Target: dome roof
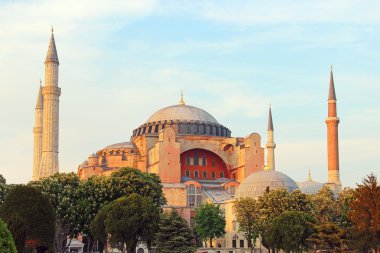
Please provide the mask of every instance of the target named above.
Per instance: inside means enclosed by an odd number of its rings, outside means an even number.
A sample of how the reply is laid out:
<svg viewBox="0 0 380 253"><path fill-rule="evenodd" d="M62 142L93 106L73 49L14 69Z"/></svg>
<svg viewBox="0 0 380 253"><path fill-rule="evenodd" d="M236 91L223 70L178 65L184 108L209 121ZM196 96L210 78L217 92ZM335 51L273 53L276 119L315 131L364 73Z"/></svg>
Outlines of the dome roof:
<svg viewBox="0 0 380 253"><path fill-rule="evenodd" d="M319 190L323 188L324 184L316 181L308 180L307 181L299 183L298 184L299 189L300 187L301 192L305 193L306 194L316 194Z"/></svg>
<svg viewBox="0 0 380 253"><path fill-rule="evenodd" d="M167 120L192 121L197 121L211 123L218 124L217 120L213 116L207 112L199 108L192 106L181 104L179 105L175 105L163 108L154 113L152 116L150 116L146 123L153 122L163 121Z"/></svg>
<svg viewBox="0 0 380 253"><path fill-rule="evenodd" d="M121 142L123 143L118 143L110 145L104 148L105 149L119 149L130 148L134 148L134 145L130 142Z"/></svg>
<svg viewBox="0 0 380 253"><path fill-rule="evenodd" d="M241 198L248 197L257 198L262 195L265 191L268 186L272 190L282 188L288 190L290 193L298 188L297 184L288 176L283 173L277 171L271 170L264 170L262 171L256 172L245 178L239 186L235 194L235 198Z"/></svg>

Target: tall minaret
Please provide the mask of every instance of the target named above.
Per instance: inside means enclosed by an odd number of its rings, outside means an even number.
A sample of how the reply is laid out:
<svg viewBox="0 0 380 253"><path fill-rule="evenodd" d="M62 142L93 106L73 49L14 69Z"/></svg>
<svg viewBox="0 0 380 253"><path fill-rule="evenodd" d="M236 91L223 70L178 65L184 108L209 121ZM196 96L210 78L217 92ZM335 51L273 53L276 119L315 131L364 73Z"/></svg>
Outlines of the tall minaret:
<svg viewBox="0 0 380 253"><path fill-rule="evenodd" d="M33 174L32 179L34 180L38 180L39 178L39 170L42 151L42 137L43 115L43 102L42 87L42 83L40 80L40 84L35 110L35 125L33 129L34 137L34 149Z"/></svg>
<svg viewBox="0 0 380 253"><path fill-rule="evenodd" d="M45 62L45 85L42 89L42 94L44 99L43 108L43 126L42 149L42 154L39 172L39 178L47 177L56 173L59 171L58 154L59 121L59 97L61 93L61 90L58 86L58 72L59 62L54 38L53 29L52 32L49 46Z"/></svg>
<svg viewBox="0 0 380 253"><path fill-rule="evenodd" d="M274 136L273 131L274 133L273 125L271 109L271 105L269 108L268 126L267 133L267 142L266 146L267 150L267 169L270 170L275 170L275 157L274 150L276 146L276 145L274 142Z"/></svg>
<svg viewBox="0 0 380 253"><path fill-rule="evenodd" d="M333 76L332 66L331 64L330 77L330 82L328 102L328 116L325 121L327 125L327 136L328 158L328 184L333 185L339 189L341 185L339 173L339 158L338 135L338 125L340 120L337 116L336 100L337 102L335 91Z"/></svg>

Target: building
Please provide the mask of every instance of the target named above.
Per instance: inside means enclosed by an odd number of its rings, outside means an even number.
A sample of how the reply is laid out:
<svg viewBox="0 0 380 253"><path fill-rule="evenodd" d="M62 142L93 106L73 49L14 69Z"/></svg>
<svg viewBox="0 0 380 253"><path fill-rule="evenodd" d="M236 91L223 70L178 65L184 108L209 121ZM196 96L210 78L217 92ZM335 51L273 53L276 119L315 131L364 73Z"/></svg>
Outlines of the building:
<svg viewBox="0 0 380 253"><path fill-rule="evenodd" d="M141 125L134 130L129 141L109 145L91 154L78 168L78 175L82 180L97 175L108 175L124 167L132 167L146 173L155 173L160 177L167 202L167 208L174 208L192 225L194 224L195 210L202 202L210 202L221 205L226 214L226 236L215 243L227 252L235 248L247 248L248 244L238 232L233 210L233 201L237 198L249 196L255 198L259 197L269 185L270 189L284 188L290 191L298 189L312 195L325 184L312 181L310 176L308 181L298 184L282 172L276 171L274 132L271 107L269 111L266 148L267 152L267 162L265 167L264 154L260 134L253 132L244 137L233 137L229 128L218 122L213 116L203 109L186 104L182 94L179 103L160 109L154 113ZM58 85L58 70L59 62L53 34L52 32L45 64L45 85L40 87L35 111L36 119L34 131L34 157L33 180L46 177L58 172L58 135L59 103L60 89ZM337 115L335 90L332 70L331 69L328 103L327 131L328 149L328 186L338 192L341 188L339 175L338 128L339 119Z"/></svg>
<svg viewBox="0 0 380 253"><path fill-rule="evenodd" d="M45 86L40 83L35 110L35 127L33 128L34 138L34 150L33 175L32 179L35 180L53 175L59 171L58 150L59 124L59 97L61 93L61 90L58 86L59 61L54 38L53 29L52 30L51 36L45 63Z"/></svg>

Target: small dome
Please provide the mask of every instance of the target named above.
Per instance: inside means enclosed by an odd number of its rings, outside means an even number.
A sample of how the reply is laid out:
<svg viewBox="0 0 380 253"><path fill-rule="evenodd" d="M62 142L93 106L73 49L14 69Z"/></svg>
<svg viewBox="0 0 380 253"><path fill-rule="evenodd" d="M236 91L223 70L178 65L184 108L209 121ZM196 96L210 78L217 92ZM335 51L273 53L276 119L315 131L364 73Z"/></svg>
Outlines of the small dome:
<svg viewBox="0 0 380 253"><path fill-rule="evenodd" d="M175 105L163 108L154 113L147 121L146 123L152 122L165 121L165 120L170 121L170 120L177 121L175 120L184 121L197 121L218 124L217 120L213 116L207 112L199 108L193 106L185 105Z"/></svg>
<svg viewBox="0 0 380 253"><path fill-rule="evenodd" d="M324 184L316 181L308 180L307 181L299 183L297 183L299 188L300 188L301 192L307 194L316 194L319 190L323 188Z"/></svg>
<svg viewBox="0 0 380 253"><path fill-rule="evenodd" d="M271 170L265 170L256 172L245 178L239 186L235 194L235 198L242 198L246 197L257 198L262 195L265 191L268 186L270 190L282 188L287 190L291 192L297 189L299 189L296 183L288 176L283 173L277 171Z"/></svg>
<svg viewBox="0 0 380 253"><path fill-rule="evenodd" d="M123 143L118 143L110 145L104 148L105 149L121 149L130 148L134 148L134 145L132 143L128 142L121 142Z"/></svg>
<svg viewBox="0 0 380 253"><path fill-rule="evenodd" d="M82 162L81 165L88 165L88 161L86 160Z"/></svg>
<svg viewBox="0 0 380 253"><path fill-rule="evenodd" d="M87 158L98 158L98 154L97 156L95 153L93 153Z"/></svg>

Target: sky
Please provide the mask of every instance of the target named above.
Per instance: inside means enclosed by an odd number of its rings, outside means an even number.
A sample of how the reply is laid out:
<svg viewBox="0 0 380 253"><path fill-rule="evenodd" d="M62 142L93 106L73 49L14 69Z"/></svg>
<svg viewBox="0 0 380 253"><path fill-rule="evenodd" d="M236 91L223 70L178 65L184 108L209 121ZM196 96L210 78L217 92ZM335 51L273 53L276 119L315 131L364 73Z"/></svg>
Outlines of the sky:
<svg viewBox="0 0 380 253"><path fill-rule="evenodd" d="M76 172L79 164L91 154L111 144L129 140L133 130L142 124L158 109L178 103L182 89L187 104L203 108L231 130L233 136L245 137L254 131L262 135L262 147L265 147L268 108L271 103L275 130L276 154L276 169L287 174L298 182L306 180L310 168L313 180L327 182L326 119L330 65L333 64L335 86L338 102L340 162L340 173L343 186L353 187L372 171L380 177L380 162L378 158L380 143L380 1L333 0L305 1L300 0L258 1L217 1L95 0L30 0L0 0L0 115L0 173L11 183L25 183L31 180L33 163L33 138L34 112L40 79L44 82L44 60L47 51L52 24L60 62L59 82L62 92L60 99L60 118L59 155L61 172Z"/></svg>

